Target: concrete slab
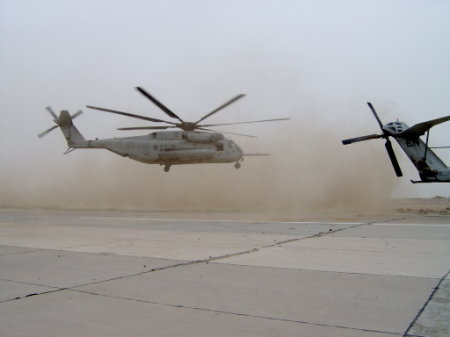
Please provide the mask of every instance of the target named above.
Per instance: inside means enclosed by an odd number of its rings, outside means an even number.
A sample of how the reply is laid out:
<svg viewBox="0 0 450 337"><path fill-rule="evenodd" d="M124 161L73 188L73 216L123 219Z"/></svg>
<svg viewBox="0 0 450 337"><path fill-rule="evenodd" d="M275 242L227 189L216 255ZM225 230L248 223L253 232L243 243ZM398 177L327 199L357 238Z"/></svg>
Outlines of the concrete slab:
<svg viewBox="0 0 450 337"><path fill-rule="evenodd" d="M42 225L33 225L29 224L15 225L0 223L0 244L16 245L22 247L30 247L98 253L112 253L121 255L144 256L173 259L188 260L195 260L208 258L212 256L221 256L272 244L300 236L273 234L217 232L219 233L188 231L165 231L157 230L129 229L127 225L123 225L122 228L109 228L105 229L99 226L77 228L73 226Z"/></svg>
<svg viewBox="0 0 450 337"><path fill-rule="evenodd" d="M143 217L84 217L84 219L90 219L95 221L108 222L126 221L132 223L133 228L140 229L165 230L198 232L225 233L248 233L302 235L309 236L321 232L325 232L331 229L338 229L360 224L360 222L351 221L327 222L308 222L290 221L286 222L274 221L240 220L236 221L228 220L224 220L229 214L223 214L221 219L199 219L195 220L189 219L171 219L167 218Z"/></svg>
<svg viewBox="0 0 450 337"><path fill-rule="evenodd" d="M366 226L348 229L343 232L338 232L332 235L339 236L366 237L377 238L415 239L422 240L450 240L450 221L448 218L446 223L441 222L429 223L416 223L418 222L405 223L401 222L377 223Z"/></svg>
<svg viewBox="0 0 450 337"><path fill-rule="evenodd" d="M237 253L250 250L256 247L260 247L273 244L294 238L293 236L266 234L250 234L222 233L176 232L152 231L151 238L143 239L123 240L119 242L114 242L89 246L77 247L73 249L74 251L95 252L114 252L121 255L144 256L149 256L161 258L188 260L197 260Z"/></svg>
<svg viewBox="0 0 450 337"><path fill-rule="evenodd" d="M378 276L272 268L252 268L241 266L209 263L171 269L129 278L81 287L76 289L106 296L142 300L155 303L257 317L268 317L272 319L307 322L314 325L336 326L359 330L367 330L392 333L402 333L404 329L414 318L418 309L426 300L436 283L434 279Z"/></svg>
<svg viewBox="0 0 450 337"><path fill-rule="evenodd" d="M429 225L432 227L437 224L450 224L450 214L420 214L409 213L411 214L406 214L402 216L400 214L400 218L393 217L392 223L407 224L405 225L414 224Z"/></svg>
<svg viewBox="0 0 450 337"><path fill-rule="evenodd" d="M399 335L383 334L374 332L307 324L295 322L238 315L187 308L163 305L128 299L121 299L102 296L98 296L66 290L61 292L32 297L26 299L0 304L0 335L11 337L77 337L81 336L114 337L130 336L137 337L143 336L166 337L211 337L259 336L276 337L280 336L291 337L308 337L312 336L331 337L386 337Z"/></svg>
<svg viewBox="0 0 450 337"><path fill-rule="evenodd" d="M439 278L446 273L449 267L450 246L448 241L442 240L421 240L339 237L325 236L292 242L278 246L261 250L252 254L242 255L229 258L219 262L253 266L304 269L343 272L386 275L394 275Z"/></svg>
<svg viewBox="0 0 450 337"><path fill-rule="evenodd" d="M0 279L4 279L41 285L55 287L62 287L66 288L98 281L110 279L127 275L140 273L148 271L154 268L159 268L180 263L180 261L165 259L143 258L133 258L125 256L119 256L111 254L98 254L76 253L67 251L49 250L43 250L26 253L0 256Z"/></svg>
<svg viewBox="0 0 450 337"><path fill-rule="evenodd" d="M0 222L4 225L10 224L19 225L31 225L35 227L40 225L61 227L70 226L79 229L83 227L118 228L122 229L125 225L127 229L138 230L154 230L223 233L249 233L299 235L308 236L319 233L342 228L346 228L360 224L375 221L375 218L344 218L322 220L318 219L314 221L308 220L267 220L268 215L261 213L256 214L233 212L212 213L204 212L191 213L185 212L159 212L87 211L37 210L0 209ZM389 218L383 217L377 217L381 221Z"/></svg>
<svg viewBox="0 0 450 337"><path fill-rule="evenodd" d="M37 249L23 247L9 246L0 245L0 256L5 255L18 254L35 251Z"/></svg>
<svg viewBox="0 0 450 337"><path fill-rule="evenodd" d="M46 249L61 249L89 245L97 245L103 243L109 242L112 240L108 238L101 238L84 234L79 228L77 233L69 233L54 226L34 226L30 225L26 226L20 226L1 223L0 226L0 245Z"/></svg>

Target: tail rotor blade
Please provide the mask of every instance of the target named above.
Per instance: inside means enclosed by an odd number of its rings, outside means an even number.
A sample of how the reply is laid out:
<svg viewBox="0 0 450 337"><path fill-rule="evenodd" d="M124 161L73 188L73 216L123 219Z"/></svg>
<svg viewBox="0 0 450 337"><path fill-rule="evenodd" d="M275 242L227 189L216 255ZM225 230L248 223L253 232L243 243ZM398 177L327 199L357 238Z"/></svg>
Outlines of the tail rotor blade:
<svg viewBox="0 0 450 337"><path fill-rule="evenodd" d="M364 136L348 139L342 140L342 143L345 145L351 144L357 142L374 139L378 139L384 137L381 135L376 134L372 134L370 135Z"/></svg>
<svg viewBox="0 0 450 337"><path fill-rule="evenodd" d="M58 127L58 125L56 125L39 134L38 135L39 138L41 138L50 132Z"/></svg>
<svg viewBox="0 0 450 337"><path fill-rule="evenodd" d="M401 177L402 176L402 172L400 167L393 149L392 144L389 139L386 140L385 146L392 164L394 169L397 176L397 177Z"/></svg>
<svg viewBox="0 0 450 337"><path fill-rule="evenodd" d="M57 119L57 116L53 110L50 106L47 106L46 109L52 116L54 119Z"/></svg>
<svg viewBox="0 0 450 337"><path fill-rule="evenodd" d="M70 117L72 117L72 119L74 119L83 113L83 111L81 110L78 111Z"/></svg>

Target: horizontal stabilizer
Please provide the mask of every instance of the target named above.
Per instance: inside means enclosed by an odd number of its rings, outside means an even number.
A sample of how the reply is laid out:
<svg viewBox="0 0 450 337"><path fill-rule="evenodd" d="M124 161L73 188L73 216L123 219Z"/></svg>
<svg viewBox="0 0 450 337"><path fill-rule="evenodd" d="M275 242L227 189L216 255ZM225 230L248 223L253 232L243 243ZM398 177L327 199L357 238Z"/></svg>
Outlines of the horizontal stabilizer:
<svg viewBox="0 0 450 337"><path fill-rule="evenodd" d="M399 137L413 138L417 138L424 134L427 131L432 127L439 124L446 122L450 120L450 116L445 116L447 117L443 117L416 124L413 126L402 132L397 135Z"/></svg>

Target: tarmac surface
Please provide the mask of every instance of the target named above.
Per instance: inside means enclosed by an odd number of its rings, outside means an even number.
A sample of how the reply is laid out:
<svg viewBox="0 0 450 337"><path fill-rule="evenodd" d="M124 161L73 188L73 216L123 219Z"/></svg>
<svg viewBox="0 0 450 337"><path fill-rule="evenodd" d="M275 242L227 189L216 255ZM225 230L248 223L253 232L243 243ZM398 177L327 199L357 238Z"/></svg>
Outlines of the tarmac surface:
<svg viewBox="0 0 450 337"><path fill-rule="evenodd" d="M259 214L225 213L194 213L44 210L0 208L0 336L109 336L284 336L329 337L450 336L450 215L400 215L338 219L302 219L298 221L262 220Z"/></svg>

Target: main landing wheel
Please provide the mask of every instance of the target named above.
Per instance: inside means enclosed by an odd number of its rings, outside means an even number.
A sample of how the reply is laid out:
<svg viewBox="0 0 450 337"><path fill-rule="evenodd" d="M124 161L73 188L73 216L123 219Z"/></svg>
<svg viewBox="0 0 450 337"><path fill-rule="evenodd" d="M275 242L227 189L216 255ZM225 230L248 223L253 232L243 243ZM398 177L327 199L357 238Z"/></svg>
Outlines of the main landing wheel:
<svg viewBox="0 0 450 337"><path fill-rule="evenodd" d="M236 162L234 166L235 166L236 169L239 169L241 166L242 165L238 162Z"/></svg>
<svg viewBox="0 0 450 337"><path fill-rule="evenodd" d="M164 171L167 172L169 172L170 168L170 165L165 165L164 167Z"/></svg>

